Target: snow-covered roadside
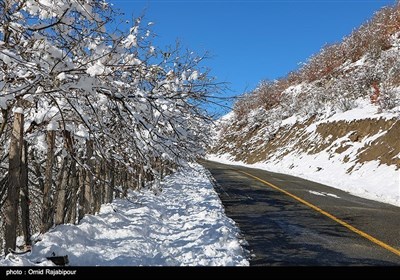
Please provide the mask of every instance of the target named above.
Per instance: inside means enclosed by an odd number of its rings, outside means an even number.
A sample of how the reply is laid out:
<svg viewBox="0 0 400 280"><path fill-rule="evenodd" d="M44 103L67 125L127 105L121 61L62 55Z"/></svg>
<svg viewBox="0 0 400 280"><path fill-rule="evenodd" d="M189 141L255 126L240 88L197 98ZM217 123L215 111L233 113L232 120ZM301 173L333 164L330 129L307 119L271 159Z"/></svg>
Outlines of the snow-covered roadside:
<svg viewBox="0 0 400 280"><path fill-rule="evenodd" d="M68 255L71 266L162 266L244 266L249 264L245 257L245 252L241 245L244 241L238 239L239 232L233 221L225 215L222 203L209 180L205 169L196 163L191 169L183 170L167 177L161 184L162 193L156 196L149 190L130 193L130 201L118 199L111 204L103 205L99 214L95 215L88 215L77 225L61 225L40 237L42 240L34 245L32 253L21 256L15 256L0 260L0 265L6 266L17 265L51 265L45 258L51 256L53 252L57 255Z"/></svg>
<svg viewBox="0 0 400 280"><path fill-rule="evenodd" d="M214 155L207 155L209 160L215 161L227 164L238 165L261 169L273 172L282 173L299 177L340 189L350 193L354 195L398 206L400 206L400 172L395 170L394 166L379 165L377 161L373 161L360 166L359 169L351 174L346 173L346 169L344 165L338 161L332 161L327 153L321 153L319 156L302 154L300 157L297 155L291 154L285 157L283 161L269 162L250 164L238 161L233 161L228 154L218 156ZM322 169L317 170L317 166Z"/></svg>
<svg viewBox="0 0 400 280"><path fill-rule="evenodd" d="M239 161L234 161L229 154L217 155L208 155L206 159L226 164L237 165L260 169L268 171L296 176L343 190L357 196L390 204L400 207L400 172L393 166L379 165L377 161L368 162L361 166L350 174L346 172L347 168L342 162L331 160L329 153L321 153L316 156L304 154L300 156L295 154L289 154L282 161L262 162L253 164L249 164Z"/></svg>

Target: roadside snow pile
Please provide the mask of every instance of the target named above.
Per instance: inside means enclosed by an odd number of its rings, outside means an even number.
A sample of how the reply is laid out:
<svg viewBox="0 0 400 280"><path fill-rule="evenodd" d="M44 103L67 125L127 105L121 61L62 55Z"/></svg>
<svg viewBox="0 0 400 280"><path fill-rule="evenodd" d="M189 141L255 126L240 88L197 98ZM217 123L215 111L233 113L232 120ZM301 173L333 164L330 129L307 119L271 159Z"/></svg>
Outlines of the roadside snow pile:
<svg viewBox="0 0 400 280"><path fill-rule="evenodd" d="M244 266L249 264L245 257L245 252L241 245L244 241L238 239L239 232L233 221L226 216L220 200L208 178L204 168L196 164L192 168L178 172L165 178L161 185L162 193L155 196L151 190L129 193L129 201L124 199L117 199L111 204L103 205L98 215L87 215L79 225L61 225L40 237L41 241L35 244L32 252L22 256L11 255L0 261L0 265L50 265L46 258L54 253L58 255L68 255L70 266L229 266Z"/></svg>

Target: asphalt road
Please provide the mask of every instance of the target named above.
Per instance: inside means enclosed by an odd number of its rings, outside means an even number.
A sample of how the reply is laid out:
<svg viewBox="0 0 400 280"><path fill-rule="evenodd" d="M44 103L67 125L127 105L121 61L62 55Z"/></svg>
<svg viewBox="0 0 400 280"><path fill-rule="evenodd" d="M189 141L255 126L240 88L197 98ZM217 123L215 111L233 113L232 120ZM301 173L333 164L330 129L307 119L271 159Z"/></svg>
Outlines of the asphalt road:
<svg viewBox="0 0 400 280"><path fill-rule="evenodd" d="M216 189L225 207L226 214L236 222L248 244L251 265L295 266L299 265L316 266L360 266L385 266L400 265L400 208L386 204L357 197L331 187L291 176L237 166L226 165L208 161L202 163L210 172L215 180ZM275 189L265 183L272 184L282 190ZM250 176L255 176L266 181L262 182ZM300 202L290 194L304 201ZM306 206L304 202L311 204ZM328 215L334 216L335 220ZM346 224L349 228L339 222ZM393 253L390 248L395 249ZM371 236L373 241L369 240Z"/></svg>

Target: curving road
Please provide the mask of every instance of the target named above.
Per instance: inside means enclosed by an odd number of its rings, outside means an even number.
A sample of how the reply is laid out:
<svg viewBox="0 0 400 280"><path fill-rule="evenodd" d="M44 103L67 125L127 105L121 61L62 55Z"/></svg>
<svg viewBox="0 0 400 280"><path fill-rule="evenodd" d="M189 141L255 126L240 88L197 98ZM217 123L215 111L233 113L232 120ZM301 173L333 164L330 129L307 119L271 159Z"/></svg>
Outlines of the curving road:
<svg viewBox="0 0 400 280"><path fill-rule="evenodd" d="M213 176L217 190L225 207L226 214L236 222L248 244L247 248L250 252L250 265L274 265L278 266L307 265L341 266L346 265L362 265L385 266L400 265L400 208L354 196L340 190L292 176L237 166L226 165L209 161L200 162L207 168Z"/></svg>

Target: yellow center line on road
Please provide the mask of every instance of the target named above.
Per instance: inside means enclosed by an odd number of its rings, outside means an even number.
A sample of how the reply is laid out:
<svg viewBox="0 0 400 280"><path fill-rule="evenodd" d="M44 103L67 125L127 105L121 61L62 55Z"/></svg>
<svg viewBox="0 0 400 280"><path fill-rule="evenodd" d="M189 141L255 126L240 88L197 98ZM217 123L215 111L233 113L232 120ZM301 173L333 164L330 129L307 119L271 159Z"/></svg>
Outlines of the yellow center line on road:
<svg viewBox="0 0 400 280"><path fill-rule="evenodd" d="M289 196L305 205L326 216L343 226L361 236L398 256L400 256L400 250L397 249L387 244L368 234L358 229L342 220L327 212L305 200L287 191L282 189L271 183L253 175L249 173L239 170L237 171L255 179L272 188Z"/></svg>

